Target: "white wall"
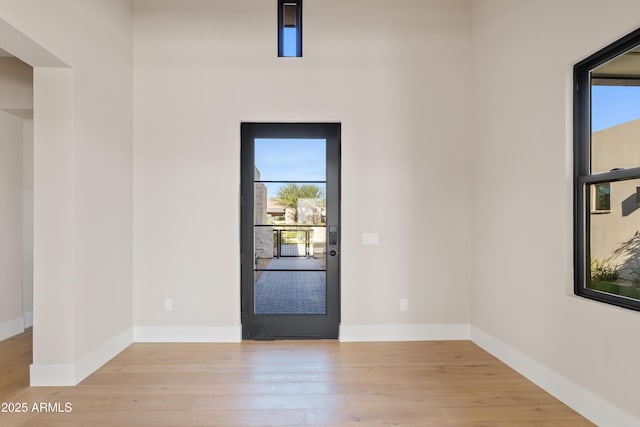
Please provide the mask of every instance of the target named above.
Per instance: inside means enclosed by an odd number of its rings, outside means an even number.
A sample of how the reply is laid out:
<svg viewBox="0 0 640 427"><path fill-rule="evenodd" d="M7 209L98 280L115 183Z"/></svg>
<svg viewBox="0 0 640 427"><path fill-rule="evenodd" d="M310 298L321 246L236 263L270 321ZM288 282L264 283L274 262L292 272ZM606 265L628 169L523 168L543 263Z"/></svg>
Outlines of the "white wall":
<svg viewBox="0 0 640 427"><path fill-rule="evenodd" d="M240 122L245 121L338 121L342 123L342 245L342 326L459 323L469 322L470 256L470 181L468 88L469 22L467 1L440 0L368 1L307 0L304 4L304 58L277 58L275 3L256 0L239 2L200 0L141 0L134 2L134 324L140 327L189 326L217 326L239 331L240 314L239 214ZM380 233L379 246L360 246L362 232ZM174 298L174 312L163 311L164 297ZM399 311L399 298L409 298L409 312Z"/></svg>
<svg viewBox="0 0 640 427"><path fill-rule="evenodd" d="M33 81L31 68L23 62L16 58L12 57L0 57L0 110L8 111L17 115L21 115L29 116L33 106Z"/></svg>
<svg viewBox="0 0 640 427"><path fill-rule="evenodd" d="M0 263L0 292L2 299L0 314L0 340L21 331L26 326L30 326L31 320L33 282L31 266L32 248L29 238L25 233L32 225L32 217L29 202L29 194L30 176L28 150L32 143L33 75L32 68L15 58L3 55L0 59L0 113L2 117L0 129L0 137L2 141L2 182L0 186L1 224ZM20 205L20 217L17 216L16 205ZM21 241L16 244L17 233L21 234Z"/></svg>
<svg viewBox="0 0 640 427"><path fill-rule="evenodd" d="M23 327L22 316L22 136L22 119L0 110L0 296L0 340L21 332Z"/></svg>
<svg viewBox="0 0 640 427"><path fill-rule="evenodd" d="M6 44L3 48L34 66L34 252L34 364L32 368L32 382L74 383L130 342L132 321L132 123L131 97L132 77L131 6L127 0L56 1L6 0L0 2L0 32Z"/></svg>
<svg viewBox="0 0 640 427"><path fill-rule="evenodd" d="M33 118L25 118L23 121L22 184L22 220L22 288L22 310L25 317L25 327L32 327L33 295Z"/></svg>
<svg viewBox="0 0 640 427"><path fill-rule="evenodd" d="M603 2L595 0L550 0L538 1L480 0L473 2L473 97L474 172L473 181L473 278L472 321L473 325L631 415L640 418L637 396L640 373L635 367L640 359L640 342L637 338L640 321L640 313L572 296L572 65L639 26L640 4L634 0Z"/></svg>

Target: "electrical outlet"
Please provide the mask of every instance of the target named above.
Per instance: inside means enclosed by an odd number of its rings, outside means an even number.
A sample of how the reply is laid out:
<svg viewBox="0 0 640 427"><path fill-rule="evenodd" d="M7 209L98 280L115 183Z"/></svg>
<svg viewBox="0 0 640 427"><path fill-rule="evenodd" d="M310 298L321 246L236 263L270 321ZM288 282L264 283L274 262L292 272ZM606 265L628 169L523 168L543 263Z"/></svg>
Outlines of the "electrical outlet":
<svg viewBox="0 0 640 427"><path fill-rule="evenodd" d="M402 298L401 300L400 298L400 310L403 311L407 311L408 309L408 301L406 298Z"/></svg>
<svg viewBox="0 0 640 427"><path fill-rule="evenodd" d="M167 311L173 311L173 299L169 298L165 298L164 303L164 310Z"/></svg>

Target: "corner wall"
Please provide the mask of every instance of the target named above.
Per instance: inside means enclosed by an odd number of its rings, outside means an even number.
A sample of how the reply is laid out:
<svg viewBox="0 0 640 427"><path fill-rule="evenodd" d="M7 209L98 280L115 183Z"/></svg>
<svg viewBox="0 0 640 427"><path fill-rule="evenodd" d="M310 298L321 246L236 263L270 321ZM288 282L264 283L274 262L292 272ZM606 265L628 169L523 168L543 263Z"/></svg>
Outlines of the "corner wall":
<svg viewBox="0 0 640 427"><path fill-rule="evenodd" d="M0 296L0 340L4 339L23 331L24 325L22 306L22 154L23 129L22 119L0 110Z"/></svg>
<svg viewBox="0 0 640 427"><path fill-rule="evenodd" d="M33 83L33 69L14 57L0 55L0 176L0 296L0 340L21 332L32 324L32 292L33 284L31 270L32 247L30 236L26 233L32 225L32 208L29 203L31 196L30 160L29 153L32 145Z"/></svg>
<svg viewBox="0 0 640 427"><path fill-rule="evenodd" d="M474 146L473 262L472 323L481 337L485 333L594 396L640 420L640 408L637 404L637 387L640 382L640 371L634 367L640 359L640 342L637 338L640 313L576 297L572 289L572 65L639 26L640 5L635 1L620 0L606 3L594 0L536 1L481 0L473 2L473 124ZM609 419L580 395L565 392L563 396L593 419L610 426L632 425Z"/></svg>
<svg viewBox="0 0 640 427"><path fill-rule="evenodd" d="M33 117L23 119L22 174L22 210L23 214L22 233L22 310L26 328L33 326L33 175L34 171L33 166Z"/></svg>

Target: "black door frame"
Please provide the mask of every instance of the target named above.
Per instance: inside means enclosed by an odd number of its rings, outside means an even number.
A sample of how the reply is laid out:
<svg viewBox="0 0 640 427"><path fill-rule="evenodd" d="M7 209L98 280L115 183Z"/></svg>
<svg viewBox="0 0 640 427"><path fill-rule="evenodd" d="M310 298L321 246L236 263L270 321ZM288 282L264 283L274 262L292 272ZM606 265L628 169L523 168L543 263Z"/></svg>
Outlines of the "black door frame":
<svg viewBox="0 0 640 427"><path fill-rule="evenodd" d="M341 133L341 123L246 123L241 123L241 293L242 339L338 339L340 317L340 247ZM326 174L327 211L326 228L327 244L325 252L334 256L327 256L326 267L326 315L255 315L254 310L254 181L254 142L256 138L326 139Z"/></svg>

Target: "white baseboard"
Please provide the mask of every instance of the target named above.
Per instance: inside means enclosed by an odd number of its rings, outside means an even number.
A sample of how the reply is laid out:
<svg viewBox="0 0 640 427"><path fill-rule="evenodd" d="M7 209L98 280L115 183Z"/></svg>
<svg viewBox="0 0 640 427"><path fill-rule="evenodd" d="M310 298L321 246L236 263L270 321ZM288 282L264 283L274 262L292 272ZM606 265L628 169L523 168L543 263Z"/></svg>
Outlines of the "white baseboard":
<svg viewBox="0 0 640 427"><path fill-rule="evenodd" d="M640 420L627 414L589 391L566 379L554 371L514 349L498 339L475 327L471 327L471 340L476 344L537 385L600 427L635 427L640 426Z"/></svg>
<svg viewBox="0 0 640 427"><path fill-rule="evenodd" d="M33 313L34 312L31 311L23 313L24 323L24 327L25 329L33 326Z"/></svg>
<svg viewBox="0 0 640 427"><path fill-rule="evenodd" d="M0 341L21 333L24 332L25 326L25 322L23 316L17 318L0 323Z"/></svg>
<svg viewBox="0 0 640 427"><path fill-rule="evenodd" d="M124 332L114 337L83 356L81 356L75 366L75 379L77 385L79 383L125 349L133 342L133 330L129 329Z"/></svg>
<svg viewBox="0 0 640 427"><path fill-rule="evenodd" d="M123 350L133 342L133 331L130 329L102 344L93 350L78 359L77 363L73 364L42 364L40 365L32 364L30 368L30 384L32 387L39 386L75 386Z"/></svg>
<svg viewBox="0 0 640 427"><path fill-rule="evenodd" d="M32 364L30 368L30 386L75 386L123 350L133 342L241 342L241 326L236 327L138 327L130 329L111 339L78 359L76 364Z"/></svg>
<svg viewBox="0 0 640 427"><path fill-rule="evenodd" d="M152 326L134 327L134 342L241 342L242 336L242 331L241 326L222 327L206 326L164 326L160 327Z"/></svg>
<svg viewBox="0 0 640 427"><path fill-rule="evenodd" d="M470 336L470 324L397 324L395 325L340 325L339 338L341 342L365 342L388 341L412 341L453 340L469 340Z"/></svg>
<svg viewBox="0 0 640 427"><path fill-rule="evenodd" d="M42 364L38 365L32 364L30 367L30 386L34 387L39 386L74 386L77 384L75 380L75 364Z"/></svg>

